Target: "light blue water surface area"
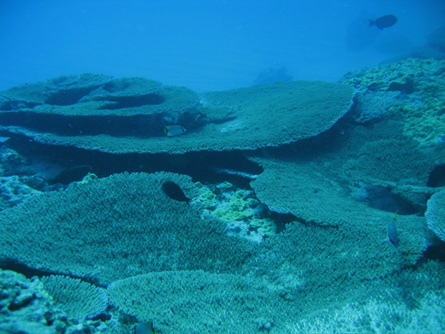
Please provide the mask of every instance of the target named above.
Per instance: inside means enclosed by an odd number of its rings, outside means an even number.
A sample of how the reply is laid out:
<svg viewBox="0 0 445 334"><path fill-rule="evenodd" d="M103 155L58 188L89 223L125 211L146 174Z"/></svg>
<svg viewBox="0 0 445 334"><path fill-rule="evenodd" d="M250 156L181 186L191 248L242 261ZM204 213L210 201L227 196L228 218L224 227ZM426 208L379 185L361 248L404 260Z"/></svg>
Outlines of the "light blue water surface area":
<svg viewBox="0 0 445 334"><path fill-rule="evenodd" d="M294 79L337 80L346 72L359 67L374 66L387 59L407 53L426 42L427 35L443 24L444 2L439 0L373 1L366 0L264 1L198 1L164 1L66 0L62 1L40 0L1 0L0 5L0 43L2 50L0 57L0 89L21 83L41 80L60 75L88 72L103 73L119 76L141 76L159 80L167 84L183 85L198 91L218 90L251 85L259 73L269 68L285 67ZM394 27L381 31L368 25L368 20L392 13L400 20Z"/></svg>

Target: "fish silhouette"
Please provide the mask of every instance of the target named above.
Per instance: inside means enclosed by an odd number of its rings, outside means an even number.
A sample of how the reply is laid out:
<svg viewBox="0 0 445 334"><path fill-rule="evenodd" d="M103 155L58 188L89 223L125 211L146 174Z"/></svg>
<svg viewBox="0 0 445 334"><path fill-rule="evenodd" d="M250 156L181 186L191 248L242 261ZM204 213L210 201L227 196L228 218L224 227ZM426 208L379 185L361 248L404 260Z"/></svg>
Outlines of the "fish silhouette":
<svg viewBox="0 0 445 334"><path fill-rule="evenodd" d="M369 26L376 26L378 29L382 30L385 28L387 28L393 26L397 21L397 17L396 17L393 15L386 15L373 20L369 20Z"/></svg>
<svg viewBox="0 0 445 334"><path fill-rule="evenodd" d="M177 124L175 125L169 125L165 126L164 131L165 134L169 137L171 137L181 135L185 133L186 131L186 129L182 126Z"/></svg>
<svg viewBox="0 0 445 334"><path fill-rule="evenodd" d="M396 224L396 218L393 217L389 222L387 226L387 237L388 237L387 241L393 245L394 247L398 247L399 245L399 239Z"/></svg>
<svg viewBox="0 0 445 334"><path fill-rule="evenodd" d="M162 189L165 194L172 199L178 201L182 201L187 202L188 206L191 199L187 197L179 186L175 183L170 181L167 181L162 184Z"/></svg>

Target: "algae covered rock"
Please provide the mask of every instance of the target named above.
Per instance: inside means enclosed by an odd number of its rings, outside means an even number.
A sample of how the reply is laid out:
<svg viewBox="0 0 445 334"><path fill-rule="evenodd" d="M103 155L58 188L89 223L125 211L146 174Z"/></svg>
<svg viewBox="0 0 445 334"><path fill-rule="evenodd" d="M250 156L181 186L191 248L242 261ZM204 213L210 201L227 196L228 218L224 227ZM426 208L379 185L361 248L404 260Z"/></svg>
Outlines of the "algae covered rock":
<svg viewBox="0 0 445 334"><path fill-rule="evenodd" d="M21 202L32 196L40 194L40 191L35 189L26 183L31 183L29 179L25 178L20 178L17 176L10 176L8 177L0 177L0 210L15 206Z"/></svg>
<svg viewBox="0 0 445 334"><path fill-rule="evenodd" d="M403 132L406 136L414 139L423 147L432 147L443 146L443 140L445 133L445 60L423 59L407 59L394 63L380 66L370 69L354 71L347 74L342 78L341 82L352 86L360 92L359 101L364 106L356 105L356 110L362 108L358 112L358 119L370 119L375 118L389 110L391 114L403 118L404 122ZM375 103L380 100L380 105Z"/></svg>
<svg viewBox="0 0 445 334"><path fill-rule="evenodd" d="M0 269L0 333L20 333L31 334L35 333L50 334L55 334L58 330L65 331L68 326L52 308L52 300L43 289L40 281L35 278L31 280L20 274L12 271Z"/></svg>
<svg viewBox="0 0 445 334"><path fill-rule="evenodd" d="M116 324L114 320L109 321L105 319L113 316L112 312L107 313L102 321L88 319L84 319L87 314L92 314L98 311L97 305L101 311L106 305L101 300L95 303L98 291L102 290L101 296L106 298L104 289L94 287L77 279L67 278L42 278L34 277L30 279L21 274L12 271L0 269L0 333L43 334L72 333L120 333L128 331L128 326ZM64 311L64 307L60 307L62 303L65 307ZM96 307L91 308L94 303ZM88 312L93 309L93 313Z"/></svg>
<svg viewBox="0 0 445 334"><path fill-rule="evenodd" d="M276 234L277 227L275 222L266 206L259 201L251 190L237 188L229 182L224 182L212 187L199 184L199 189L200 193L197 200L202 207L202 216L208 215L217 218L227 226L227 231L228 235L244 238L251 241L260 242L266 238Z"/></svg>

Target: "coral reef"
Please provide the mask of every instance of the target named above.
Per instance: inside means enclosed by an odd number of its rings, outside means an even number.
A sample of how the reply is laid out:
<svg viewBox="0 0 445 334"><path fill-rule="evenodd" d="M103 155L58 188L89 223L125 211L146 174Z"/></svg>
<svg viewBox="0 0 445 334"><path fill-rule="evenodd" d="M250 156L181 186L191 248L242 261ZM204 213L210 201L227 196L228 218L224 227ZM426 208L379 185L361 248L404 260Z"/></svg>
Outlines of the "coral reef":
<svg viewBox="0 0 445 334"><path fill-rule="evenodd" d="M82 97L99 87L108 83L112 78L109 76L98 74L85 73L80 75L63 76L51 79L45 82L41 82L30 84L26 84L10 88L0 94L0 110L6 111L19 110L23 108L32 108L36 106L44 104L55 105L66 105L75 103Z"/></svg>
<svg viewBox="0 0 445 334"><path fill-rule="evenodd" d="M278 294L271 292L267 285L261 282L239 276L224 274L213 274L202 271L176 271L145 274L113 282L107 290L111 303L127 314L135 316L138 321L153 321L155 328L164 333L175 333L179 332L191 333L239 332L241 327L245 333L253 333L259 330L268 323L273 323L275 308L282 303ZM192 294L194 299L189 299ZM193 312L188 311L193 308Z"/></svg>
<svg viewBox="0 0 445 334"><path fill-rule="evenodd" d="M404 119L402 132L423 147L434 147L442 144L445 133L445 60L421 59L407 59L399 62L382 66L367 70L354 71L345 75L341 82L350 84L364 94L374 99L379 99L388 106L392 113ZM369 111L361 111L361 118L370 118ZM374 110L377 118L381 113L382 105ZM381 98L384 93L385 99Z"/></svg>
<svg viewBox="0 0 445 334"><path fill-rule="evenodd" d="M4 130L11 134L20 134L42 143L54 145L73 146L85 149L114 153L148 152L153 153L167 152L172 153L183 153L192 151L213 150L254 149L267 146L275 146L313 136L328 129L349 110L352 102L353 92L349 86L332 83L304 81L284 82L220 92L202 94L200 102L197 94L185 88L179 87L164 87L159 91L148 90L145 96L133 86L150 86L146 79L128 78L126 79L111 79L95 90L91 89L75 101L71 98L62 103L50 104L43 98L14 108L7 104L0 105L0 130ZM164 135L164 127L172 124L179 124L187 130L186 134L179 138L170 138ZM48 83L38 83L26 87L37 92ZM10 91L0 92L0 99L10 99ZM14 89L26 96L26 90L22 87Z"/></svg>
<svg viewBox="0 0 445 334"><path fill-rule="evenodd" d="M16 176L10 176L8 177L0 177L0 210L12 207L20 203L29 197L42 193L27 184L33 184L33 178L20 177Z"/></svg>
<svg viewBox="0 0 445 334"><path fill-rule="evenodd" d="M90 320L74 319L62 311L54 304L53 299L45 290L41 281L36 277L29 279L22 275L12 271L0 269L0 286L1 290L0 299L0 333L46 334L67 333L67 334L82 333L99 333L104 332L119 333L119 330L126 330L125 325L116 325L110 321L106 325L100 321L96 320Z"/></svg>
<svg viewBox="0 0 445 334"><path fill-rule="evenodd" d="M397 100L399 93L390 91L374 92L357 93L354 99L354 104L352 110L353 117L356 122L361 123L365 123L376 120L384 116L388 112L390 112L399 107L400 107L401 102Z"/></svg>
<svg viewBox="0 0 445 334"><path fill-rule="evenodd" d="M441 332L445 325L442 314L445 306L444 284L441 276L444 269L444 264L431 261L424 264L417 270L409 270L387 278L378 284L376 284L366 291L361 299L355 297L355 301L339 304L334 307L324 307L296 323L288 322L287 327L287 333L394 333L422 333L427 332L432 333Z"/></svg>
<svg viewBox="0 0 445 334"><path fill-rule="evenodd" d="M443 142L444 61L407 59L400 62L347 74L341 84L301 81L276 83L227 91L198 94L186 88L167 86L142 78L117 78L89 74L56 78L46 82L20 86L0 93L0 131L11 139L2 141L0 165L5 209L0 214L0 267L38 276L28 279L8 271L0 271L0 331L31 333L128 333L150 322L158 333L244 333L443 332L444 285L443 242L432 237L434 231L442 240L445 149ZM162 129L175 126L183 135L167 137Z"/></svg>
<svg viewBox="0 0 445 334"><path fill-rule="evenodd" d="M443 241L445 241L445 189L434 194L429 200L427 204L427 210L425 213L425 215L428 227Z"/></svg>
<svg viewBox="0 0 445 334"><path fill-rule="evenodd" d="M228 237L224 224L210 217L204 219L191 207L182 202L174 201L162 192L161 185L167 180L173 181L179 185L189 197L195 197L198 192L189 177L168 173L145 174L147 173L131 174L124 173L85 183L73 184L65 190L46 193L33 197L9 210L0 213L0 259L18 262L35 269L80 277L88 277L96 282L105 283L147 272L180 269L195 269L239 271L239 263L243 262L248 255L251 247L246 241ZM38 243L32 242L37 235L39 239Z"/></svg>
<svg viewBox="0 0 445 334"><path fill-rule="evenodd" d="M106 310L108 303L104 289L92 285L83 281L69 277L60 275L44 276L41 280L44 289L52 298L57 307L67 314L72 319L80 320L93 318L102 313Z"/></svg>
<svg viewBox="0 0 445 334"><path fill-rule="evenodd" d="M18 106L0 105L0 122L9 131L24 134L32 137L34 132L39 135L34 138L45 143L57 143L50 141L65 136L76 138L84 136L107 135L116 137L123 136L132 136L140 138L163 136L163 128L171 122L175 123L180 122L189 129L200 125L200 115L194 107L198 101L198 95L189 89L182 87L162 87L160 83L142 78L110 79L100 85L95 81L93 75L87 76L92 81L86 89L83 85L88 79L83 80L85 75L67 77L63 77L50 80L48 82L25 86L31 90L40 88L42 97L39 103L35 101L15 104ZM18 94L10 92L18 90L25 100L27 96L25 88L17 87L0 93L0 98L13 100ZM55 86L49 98L46 86L52 86L56 83L60 83L61 87ZM70 81L69 90L65 89L66 80Z"/></svg>
<svg viewBox="0 0 445 334"><path fill-rule="evenodd" d="M270 211L256 198L254 192L250 190L237 188L227 181L212 187L206 186L198 183L200 194L196 200L202 205L203 216L208 215L216 217L224 222L227 227L228 235L237 236L245 238L252 241L261 242L265 237L269 237L275 234L277 229L276 223L271 217Z"/></svg>

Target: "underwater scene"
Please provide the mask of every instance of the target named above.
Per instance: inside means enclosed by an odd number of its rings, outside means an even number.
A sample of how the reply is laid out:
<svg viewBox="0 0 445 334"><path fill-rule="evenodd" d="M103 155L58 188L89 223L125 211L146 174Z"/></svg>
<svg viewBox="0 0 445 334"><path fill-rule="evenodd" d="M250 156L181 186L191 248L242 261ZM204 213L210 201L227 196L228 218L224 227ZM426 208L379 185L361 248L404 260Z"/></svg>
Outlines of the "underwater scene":
<svg viewBox="0 0 445 334"><path fill-rule="evenodd" d="M433 333L445 333L445 24L445 2L437 0L228 1L2 0L0 4L1 32L0 81L0 334L161 334Z"/></svg>

